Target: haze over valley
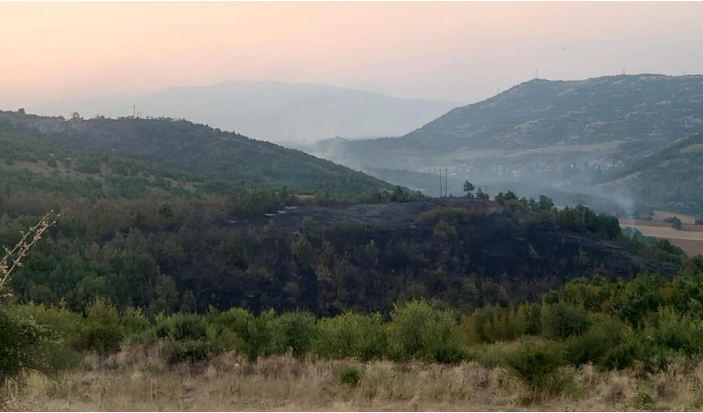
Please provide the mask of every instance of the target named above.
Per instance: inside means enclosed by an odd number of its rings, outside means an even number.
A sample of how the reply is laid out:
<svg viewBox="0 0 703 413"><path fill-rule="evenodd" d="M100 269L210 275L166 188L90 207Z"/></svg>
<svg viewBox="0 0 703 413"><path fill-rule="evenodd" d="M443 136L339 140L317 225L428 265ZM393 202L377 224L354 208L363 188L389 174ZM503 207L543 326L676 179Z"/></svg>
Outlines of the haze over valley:
<svg viewBox="0 0 703 413"><path fill-rule="evenodd" d="M294 144L307 143L337 136L348 138L372 138L403 135L420 127L460 104L455 102L414 99L401 99L379 94L321 84L274 82L228 82L206 87L188 87L170 88L143 96L106 96L83 101L49 103L26 108L29 112L44 115L62 115L68 117L75 111L89 118L98 115L115 118L133 115L138 111L142 117L168 117L185 119L229 131L234 131L259 139L273 142Z"/></svg>

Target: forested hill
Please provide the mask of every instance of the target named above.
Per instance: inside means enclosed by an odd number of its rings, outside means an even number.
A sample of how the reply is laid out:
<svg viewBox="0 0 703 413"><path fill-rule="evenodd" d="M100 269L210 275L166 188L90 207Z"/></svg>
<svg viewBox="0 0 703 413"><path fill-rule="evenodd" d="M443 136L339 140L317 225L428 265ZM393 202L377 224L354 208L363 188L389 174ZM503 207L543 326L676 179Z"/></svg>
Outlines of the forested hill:
<svg viewBox="0 0 703 413"><path fill-rule="evenodd" d="M628 188L637 202L658 208L696 215L700 215L703 211L703 132L682 140L667 148L648 157L631 162L624 166L605 174L602 178L600 188L604 189L624 186Z"/></svg>
<svg viewBox="0 0 703 413"><path fill-rule="evenodd" d="M126 118L115 119L97 118L85 120L78 117L68 120L62 118L27 115L22 112L0 112L0 127L12 128L64 147L102 153L114 157L125 157L148 161L160 166L208 177L313 191L324 191L334 194L367 194L392 187L391 185L370 176L296 150L287 149L273 144L248 138L239 134L227 132L183 120Z"/></svg>
<svg viewBox="0 0 703 413"><path fill-rule="evenodd" d="M621 139L645 139L658 141L665 144L703 130L703 76L621 75L596 78L579 81L552 81L537 79L516 86L505 92L485 101L455 109L402 138L404 144L439 150L453 150L465 147L480 149L528 149L561 144L592 144Z"/></svg>
<svg viewBox="0 0 703 413"><path fill-rule="evenodd" d="M530 156L540 153L566 153L613 152L616 159L645 156L662 149L679 139L703 131L703 76L621 75L574 81L553 81L537 79L523 83L487 100L455 109L403 137L373 140L335 141L332 149L323 146L311 148L311 152L345 164L389 168L388 158L393 162L392 168L408 168L409 163L417 170L437 165L468 164L479 158Z"/></svg>
<svg viewBox="0 0 703 413"><path fill-rule="evenodd" d="M423 297L467 313L484 304L506 304L539 299L543 293L575 277L601 274L613 279L620 277L627 279L641 272L675 275L682 259L670 245L648 247L622 234L616 218L596 214L584 207L558 212L544 204L515 199L504 202L504 207L477 199L458 198L424 199L410 202L328 207L306 206L289 207L270 214L258 214L242 221L226 204L214 198L202 200L178 198L165 203L153 198L86 201L78 199L63 201L64 214L13 276L12 285L18 301L51 304L65 303L70 308L81 312L100 295L119 307L140 306L150 315L179 310L187 300L204 312L211 304L223 310L237 305L259 312L273 307L276 311L304 309L326 316L350 310L389 311L394 303ZM0 208L0 245L14 245L26 224L35 220L30 210L48 211L51 201L39 196L24 197L14 194Z"/></svg>

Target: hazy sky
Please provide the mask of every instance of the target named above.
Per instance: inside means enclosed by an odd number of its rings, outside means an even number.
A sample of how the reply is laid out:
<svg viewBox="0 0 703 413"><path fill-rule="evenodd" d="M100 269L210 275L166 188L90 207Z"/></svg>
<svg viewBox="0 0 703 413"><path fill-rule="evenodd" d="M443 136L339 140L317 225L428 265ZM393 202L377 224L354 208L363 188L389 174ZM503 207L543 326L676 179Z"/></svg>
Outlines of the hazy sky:
<svg viewBox="0 0 703 413"><path fill-rule="evenodd" d="M144 94L171 86L204 85L237 80L271 80L324 83L386 93L394 96L476 101L534 77L536 68L541 79L576 79L621 73L625 66L627 73L703 74L703 3L342 3L0 3L0 108L12 109L48 101L84 98L104 94Z"/></svg>

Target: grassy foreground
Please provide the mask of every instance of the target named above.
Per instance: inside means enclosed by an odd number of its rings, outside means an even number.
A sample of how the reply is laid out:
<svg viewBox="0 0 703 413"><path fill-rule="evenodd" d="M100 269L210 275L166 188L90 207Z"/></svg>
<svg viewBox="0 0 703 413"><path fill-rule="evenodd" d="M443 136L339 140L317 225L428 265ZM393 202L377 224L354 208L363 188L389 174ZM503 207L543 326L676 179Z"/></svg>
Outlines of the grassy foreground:
<svg viewBox="0 0 703 413"><path fill-rule="evenodd" d="M599 372L589 364L578 369L566 368L563 375L571 381L567 391L555 396L531 394L520 381L500 367L487 367L474 361L453 366L418 362L397 363L388 361L357 362L353 360L321 361L295 359L290 355L269 356L254 363L234 352L225 353L201 363L187 363L168 367L161 355L162 350L158 345L133 347L108 357L87 356L81 368L66 372L53 381L33 375L24 391L13 394L9 409L24 411L261 411L495 411L551 410L558 411L657 410L662 411L700 410L703 403L703 363L672 362L666 370L651 375L636 367L628 370Z"/></svg>

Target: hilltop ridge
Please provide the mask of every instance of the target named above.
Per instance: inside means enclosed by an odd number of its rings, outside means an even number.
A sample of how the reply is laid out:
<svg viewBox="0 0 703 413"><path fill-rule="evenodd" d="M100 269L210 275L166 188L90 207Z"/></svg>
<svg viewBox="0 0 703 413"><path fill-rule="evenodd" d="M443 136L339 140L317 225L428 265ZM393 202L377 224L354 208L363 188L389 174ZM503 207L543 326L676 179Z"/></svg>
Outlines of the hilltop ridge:
<svg viewBox="0 0 703 413"><path fill-rule="evenodd" d="M368 194L393 186L370 176L296 150L284 148L277 145L183 120L164 118L126 118L112 119L100 117L86 120L78 117L67 120L61 117L44 117L16 112L0 112L0 123L23 133L54 144L73 149L147 161L166 168L212 178L314 191L326 191L333 194Z"/></svg>

